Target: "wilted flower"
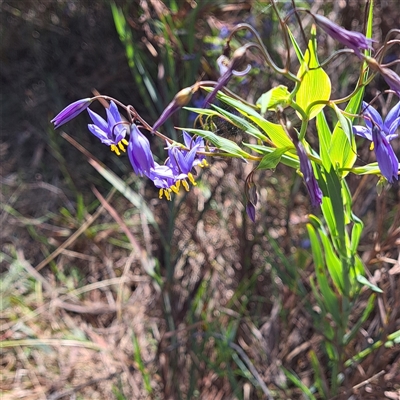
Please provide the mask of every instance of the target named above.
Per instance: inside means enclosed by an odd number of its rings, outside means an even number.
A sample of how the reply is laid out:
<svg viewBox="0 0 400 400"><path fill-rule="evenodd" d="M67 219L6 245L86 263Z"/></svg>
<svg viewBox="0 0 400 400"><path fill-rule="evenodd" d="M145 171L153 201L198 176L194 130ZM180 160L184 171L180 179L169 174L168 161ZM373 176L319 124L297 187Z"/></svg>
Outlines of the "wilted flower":
<svg viewBox="0 0 400 400"><path fill-rule="evenodd" d="M373 142L377 161L382 174L389 182L393 182L394 179L398 180L399 162L389 142L393 139L397 137L396 131L400 124L400 102L388 113L384 122L378 112L366 102L363 102L363 112L365 119L366 127L362 126L353 126L353 132L358 135L363 137Z"/></svg>
<svg viewBox="0 0 400 400"><path fill-rule="evenodd" d="M311 163L308 157L304 147L300 141L294 141L295 146L299 157L300 165L300 171L302 172L304 180L310 196L312 206L315 207L319 206L321 203L323 194L314 175Z"/></svg>
<svg viewBox="0 0 400 400"><path fill-rule="evenodd" d="M90 98L86 98L76 101L69 105L60 112L57 116L53 118L50 122L54 124L55 130L61 126L74 118L87 108L91 103L94 100Z"/></svg>
<svg viewBox="0 0 400 400"><path fill-rule="evenodd" d="M323 16L316 14L312 14L318 26L320 27L329 35L334 39L353 50L357 56L361 59L363 58L360 49L366 50L367 49L372 49L372 44L373 40L369 39L361 33L347 30L340 26L334 23L327 18Z"/></svg>
<svg viewBox="0 0 400 400"><path fill-rule="evenodd" d="M125 146L129 145L125 138L127 130L117 107L113 101L111 100L109 108L106 109L107 121L97 114L88 108L87 111L94 124L89 124L88 127L89 131L98 138L105 144L111 146L111 150L120 156L120 150L125 152Z"/></svg>

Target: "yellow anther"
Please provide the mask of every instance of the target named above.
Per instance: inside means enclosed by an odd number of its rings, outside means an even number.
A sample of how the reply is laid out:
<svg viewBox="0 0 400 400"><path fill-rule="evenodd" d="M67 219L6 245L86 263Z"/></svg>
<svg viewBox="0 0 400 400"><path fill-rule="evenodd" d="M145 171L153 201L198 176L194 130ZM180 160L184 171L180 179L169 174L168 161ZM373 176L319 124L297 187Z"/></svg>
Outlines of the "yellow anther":
<svg viewBox="0 0 400 400"><path fill-rule="evenodd" d="M171 196L170 192L171 194L171 189L164 189L164 194L166 198L166 199L170 201L171 200Z"/></svg>
<svg viewBox="0 0 400 400"><path fill-rule="evenodd" d="M207 161L205 160L207 159L203 159L199 165L202 167L208 167L209 165Z"/></svg>
<svg viewBox="0 0 400 400"><path fill-rule="evenodd" d="M162 199L163 197L163 189L161 189L163 188L159 189L159 199Z"/></svg>
<svg viewBox="0 0 400 400"><path fill-rule="evenodd" d="M121 140L118 144L119 149L124 152L126 152L124 145Z"/></svg>
<svg viewBox="0 0 400 400"><path fill-rule="evenodd" d="M186 180L182 180L182 184L186 191L189 191L189 185Z"/></svg>
<svg viewBox="0 0 400 400"><path fill-rule="evenodd" d="M128 146L129 143L128 142L126 139L123 139L116 144L118 145L113 144L109 147L111 147L111 151L115 152L119 157L121 155L120 150L124 152L126 152L126 151L125 147Z"/></svg>
<svg viewBox="0 0 400 400"><path fill-rule="evenodd" d="M177 194L179 193L179 187L178 189L177 185L173 185L169 188L172 189L173 192Z"/></svg>
<svg viewBox="0 0 400 400"><path fill-rule="evenodd" d="M196 186L197 184L195 181L193 174L189 172L188 174L188 178L190 182L191 182L193 186Z"/></svg>
<svg viewBox="0 0 400 400"><path fill-rule="evenodd" d="M175 184L176 187L178 191L179 191L181 183L179 179Z"/></svg>
<svg viewBox="0 0 400 400"><path fill-rule="evenodd" d="M374 148L374 142L371 142L370 149L371 150L375 149Z"/></svg>
<svg viewBox="0 0 400 400"><path fill-rule="evenodd" d="M113 144L109 147L111 147L111 151L115 152L118 156L120 156L120 152L117 146Z"/></svg>

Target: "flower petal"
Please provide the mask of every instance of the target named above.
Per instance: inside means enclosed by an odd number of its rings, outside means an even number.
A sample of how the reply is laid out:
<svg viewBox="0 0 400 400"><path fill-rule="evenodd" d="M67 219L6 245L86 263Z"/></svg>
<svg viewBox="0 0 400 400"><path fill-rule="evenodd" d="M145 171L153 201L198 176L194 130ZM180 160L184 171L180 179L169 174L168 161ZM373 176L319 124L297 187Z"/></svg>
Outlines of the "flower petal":
<svg viewBox="0 0 400 400"><path fill-rule="evenodd" d="M367 103L363 101L363 114L371 119L369 120L375 123L373 124L378 126L381 129L383 129L383 123L382 118L376 109ZM372 126L368 123L368 118L366 118L366 122L368 127L372 130Z"/></svg>
<svg viewBox="0 0 400 400"><path fill-rule="evenodd" d="M96 126L103 131L104 131L105 135L108 136L106 133L108 130L108 124L106 120L105 120L99 115L88 108L87 110L91 119Z"/></svg>
<svg viewBox="0 0 400 400"><path fill-rule="evenodd" d="M99 139L100 139L101 142L107 145L111 145L114 144L112 140L110 140L105 132L96 125L92 124L88 124L88 128L91 133Z"/></svg>
<svg viewBox="0 0 400 400"><path fill-rule="evenodd" d="M399 101L396 106L395 106L390 110L385 119L384 126L384 130L387 135L389 134L393 134L396 130L400 123L400 118L399 120L400 114L400 101Z"/></svg>
<svg viewBox="0 0 400 400"><path fill-rule="evenodd" d="M366 127L356 125L358 126L353 126L353 133L363 137L371 141L372 141L372 137L371 130Z"/></svg>
<svg viewBox="0 0 400 400"><path fill-rule="evenodd" d="M148 140L139 130L135 124L131 125L130 137L128 147L128 156L130 160L132 166L134 170L137 175L145 175L149 177L151 173L151 169L154 169L155 165L152 153L150 148L150 144Z"/></svg>
<svg viewBox="0 0 400 400"><path fill-rule="evenodd" d="M372 131L372 134L375 152L378 164L383 176L388 180L388 182L392 183L394 179L398 179L399 162L395 154L393 149L389 143L385 135L375 126Z"/></svg>

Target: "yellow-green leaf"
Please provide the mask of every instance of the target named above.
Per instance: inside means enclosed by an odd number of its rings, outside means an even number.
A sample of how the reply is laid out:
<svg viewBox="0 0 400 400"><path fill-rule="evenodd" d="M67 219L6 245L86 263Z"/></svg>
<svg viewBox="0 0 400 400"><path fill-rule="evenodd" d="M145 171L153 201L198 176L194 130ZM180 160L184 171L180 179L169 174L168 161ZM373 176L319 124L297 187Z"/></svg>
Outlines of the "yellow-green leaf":
<svg viewBox="0 0 400 400"><path fill-rule="evenodd" d="M329 77L319 64L316 52L315 27L313 27L312 32L313 37L310 41L303 61L298 72L297 77L301 79L301 83L296 95L296 102L304 111L310 119L314 118L325 106L324 102L326 102L330 99L331 91L331 83Z"/></svg>

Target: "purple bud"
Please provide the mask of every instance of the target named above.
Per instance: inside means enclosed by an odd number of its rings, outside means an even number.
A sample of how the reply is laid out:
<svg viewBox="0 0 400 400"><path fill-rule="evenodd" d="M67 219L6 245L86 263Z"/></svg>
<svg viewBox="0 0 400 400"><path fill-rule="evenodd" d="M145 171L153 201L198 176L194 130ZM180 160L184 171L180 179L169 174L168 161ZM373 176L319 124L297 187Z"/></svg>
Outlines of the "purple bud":
<svg viewBox="0 0 400 400"><path fill-rule="evenodd" d="M92 100L91 98L86 98L74 102L61 111L57 116L53 118L50 122L54 124L55 129L59 128L59 127L68 122L74 118L82 112L91 104Z"/></svg>
<svg viewBox="0 0 400 400"><path fill-rule="evenodd" d="M250 202L248 202L246 206L246 212L249 217L252 221L253 222L255 222L256 212L255 206Z"/></svg>
<svg viewBox="0 0 400 400"><path fill-rule="evenodd" d="M193 85L193 86L185 88L178 92L162 113L161 115L155 123L152 129L152 132L156 131L171 115L181 108L187 105L191 99L193 93L197 91L198 87L197 85Z"/></svg>
<svg viewBox="0 0 400 400"><path fill-rule="evenodd" d="M310 196L312 206L315 207L319 206L321 203L323 194L314 175L311 163L308 157L304 147L301 142L294 141L296 147L300 162L300 171L302 172L304 180Z"/></svg>
<svg viewBox="0 0 400 400"><path fill-rule="evenodd" d="M256 206L258 202L258 197L256 184L254 182L253 178L255 170L253 170L247 177L245 183L245 194L247 199L246 210L247 215L248 215L253 222L255 222L256 212Z"/></svg>
<svg viewBox="0 0 400 400"><path fill-rule="evenodd" d="M334 23L327 18L321 15L313 14L313 16L318 26L334 39L353 50L357 56L361 59L363 58L360 49L366 50L367 49L372 49L372 44L373 40L369 39L361 33L347 30L340 26Z"/></svg>

